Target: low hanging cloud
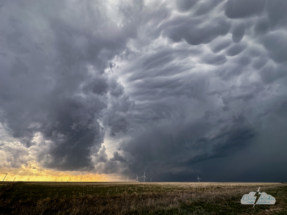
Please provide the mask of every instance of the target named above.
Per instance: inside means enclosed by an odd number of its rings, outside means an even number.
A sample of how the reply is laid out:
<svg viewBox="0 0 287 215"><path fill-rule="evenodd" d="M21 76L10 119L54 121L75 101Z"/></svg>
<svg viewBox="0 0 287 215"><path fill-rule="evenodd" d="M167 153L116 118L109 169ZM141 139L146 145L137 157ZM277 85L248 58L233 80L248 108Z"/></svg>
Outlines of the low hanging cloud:
<svg viewBox="0 0 287 215"><path fill-rule="evenodd" d="M119 1L48 1L50 2L29 0L24 3L19 1L4 1L1 8L0 23L1 64L0 83L0 120L12 137L18 139L27 150L35 145L35 134L41 133L45 150L38 150L34 158L44 167L59 170L81 170L132 175L145 171L161 180L169 175L171 180L187 180L192 174L208 172L209 168L204 163L225 159L222 170L222 177L208 176L212 179L227 180L232 178L224 177L229 161L237 163L237 156L255 146L262 152L253 156L256 161L270 148L269 144L259 144L267 128L285 126L286 110L286 18L285 11L287 5L281 1L210 0L200 1L142 1L126 3ZM112 138L116 149L107 156L107 149L104 145L106 137ZM283 139L274 141L278 149L282 150L285 136L279 132ZM256 178L251 173L241 180L252 180ZM267 158L260 162L268 162Z"/></svg>
<svg viewBox="0 0 287 215"><path fill-rule="evenodd" d="M13 137L19 138L26 147L30 147L34 144L32 140L36 132L40 132L46 140L50 140L51 144L48 151L40 153L36 159L45 167L64 170L93 169L90 152L92 146L101 147L104 133L103 128L100 124L101 113L108 105L108 94L111 90L111 97L121 95L116 93L123 89L116 81L112 81L104 72L112 58L125 48L125 43L137 33L133 23L127 24L123 14L120 28L110 19L105 11L109 6L96 1L71 2L67 1L51 1L47 3L43 1L9 2L5 1L2 6L1 21L2 35L1 42L2 52L0 85L1 97L1 120L9 129Z"/></svg>

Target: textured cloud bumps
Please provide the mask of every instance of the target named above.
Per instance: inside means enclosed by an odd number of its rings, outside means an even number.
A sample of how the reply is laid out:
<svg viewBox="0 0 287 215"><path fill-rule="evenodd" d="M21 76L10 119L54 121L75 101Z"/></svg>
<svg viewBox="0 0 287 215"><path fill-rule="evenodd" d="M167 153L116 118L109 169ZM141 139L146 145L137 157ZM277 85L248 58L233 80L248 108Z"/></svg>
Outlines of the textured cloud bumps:
<svg viewBox="0 0 287 215"><path fill-rule="evenodd" d="M33 156L42 166L59 170L84 170L108 173L133 174L148 170L153 179L188 180L196 173L205 174L211 180L237 180L233 177L245 175L241 180L255 180L263 175L272 180L271 176L284 177L277 174L269 174L263 168L256 177L252 172L252 165L266 164L277 151L283 151L287 148L282 144L287 138L282 129L286 124L286 29L286 3L279 1L244 0L164 1L141 1L137 2L105 1L38 1L22 1L4 2L0 10L1 53L0 64L0 120L10 135L20 141L28 152L33 147ZM238 165L238 175L227 174L234 165ZM250 165L241 161L245 154L250 154ZM274 152L266 141L266 133L274 144ZM41 134L42 143L35 143L35 134ZM286 160L284 155L278 157L278 163ZM222 172L215 176L212 171ZM272 136L275 127L278 132Z"/></svg>
<svg viewBox="0 0 287 215"><path fill-rule="evenodd" d="M6 1L2 6L2 10L9 11L1 14L2 30L6 31L1 40L2 51L1 72L1 93L0 97L2 114L0 119L10 130L12 135L28 147L34 144L32 140L36 132L40 132L46 140L52 141L48 151L40 153L37 158L40 163L47 167L63 170L93 169L90 156L91 147L97 145L99 150L103 141L104 131L98 120L102 117L101 113L108 105L108 93L111 92L111 96L120 96L123 90L116 80L112 81L103 73L107 67L110 59L122 50L127 39L134 36L134 31L131 27L132 23L128 27L123 19L123 26L120 28L108 18L106 12L97 13L97 11L105 11L109 5L102 5L98 2L63 2L51 1L48 5L43 1L36 2L30 1L22 3L16 1L12 3ZM41 10L47 5L49 10Z"/></svg>

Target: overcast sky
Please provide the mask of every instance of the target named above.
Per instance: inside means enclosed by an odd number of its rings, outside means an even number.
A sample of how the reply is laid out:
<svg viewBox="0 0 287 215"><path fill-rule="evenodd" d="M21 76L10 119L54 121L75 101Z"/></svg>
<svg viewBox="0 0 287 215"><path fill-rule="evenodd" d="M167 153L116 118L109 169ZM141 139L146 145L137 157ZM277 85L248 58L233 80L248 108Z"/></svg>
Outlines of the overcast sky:
<svg viewBox="0 0 287 215"><path fill-rule="evenodd" d="M56 171L73 171L122 176L131 178L144 173L155 181L195 181L198 174L205 181L286 181L287 173L287 77L287 0L182 0L172 1L136 0L132 1L106 0L1 0L0 7L0 169L16 169L31 162L36 163L41 168Z"/></svg>

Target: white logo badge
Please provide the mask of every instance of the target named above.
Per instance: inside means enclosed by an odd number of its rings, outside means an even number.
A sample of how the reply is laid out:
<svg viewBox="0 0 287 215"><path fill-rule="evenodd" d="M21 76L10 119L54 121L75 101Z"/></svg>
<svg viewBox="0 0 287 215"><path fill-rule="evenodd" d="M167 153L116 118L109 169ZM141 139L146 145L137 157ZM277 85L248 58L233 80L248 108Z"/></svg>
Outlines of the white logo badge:
<svg viewBox="0 0 287 215"><path fill-rule="evenodd" d="M258 188L257 192L251 192L248 194L243 195L242 199L241 200L241 204L245 204L246 205L250 204L254 206L252 207L254 207L256 203L257 205L262 204L266 205L275 204L276 200L273 196L266 194L268 193L263 192L259 192L260 188L259 186L259 190Z"/></svg>

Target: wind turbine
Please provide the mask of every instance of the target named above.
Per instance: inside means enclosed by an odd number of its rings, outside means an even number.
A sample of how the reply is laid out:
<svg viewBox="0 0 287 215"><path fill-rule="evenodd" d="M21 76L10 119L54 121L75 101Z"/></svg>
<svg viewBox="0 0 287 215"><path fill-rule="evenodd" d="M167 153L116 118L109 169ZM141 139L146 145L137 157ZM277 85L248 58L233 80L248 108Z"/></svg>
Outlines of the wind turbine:
<svg viewBox="0 0 287 215"><path fill-rule="evenodd" d="M4 187L4 181L8 173L6 173L4 177L2 183L3 181L2 187Z"/></svg>
<svg viewBox="0 0 287 215"><path fill-rule="evenodd" d="M4 182L5 179L8 173L6 173L4 177L2 182Z"/></svg>
<svg viewBox="0 0 287 215"><path fill-rule="evenodd" d="M198 175L197 174L197 179L199 183L200 181L200 179Z"/></svg>
<svg viewBox="0 0 287 215"><path fill-rule="evenodd" d="M139 177L136 175L137 176L136 178L137 182Z"/></svg>
<svg viewBox="0 0 287 215"><path fill-rule="evenodd" d="M143 176L140 176L144 178L144 182L145 182L145 178L147 178L145 175L145 171Z"/></svg>

